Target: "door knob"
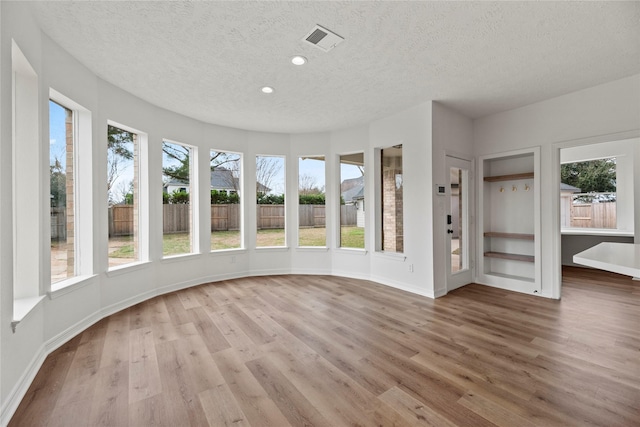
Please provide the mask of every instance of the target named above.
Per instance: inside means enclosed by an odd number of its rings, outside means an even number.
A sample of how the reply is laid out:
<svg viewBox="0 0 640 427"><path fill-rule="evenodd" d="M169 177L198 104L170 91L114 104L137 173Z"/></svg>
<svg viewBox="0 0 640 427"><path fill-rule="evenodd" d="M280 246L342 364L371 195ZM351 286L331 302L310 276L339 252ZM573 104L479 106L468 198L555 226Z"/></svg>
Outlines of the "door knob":
<svg viewBox="0 0 640 427"><path fill-rule="evenodd" d="M447 232L449 234L453 234L453 230L452 229L448 229Z"/></svg>

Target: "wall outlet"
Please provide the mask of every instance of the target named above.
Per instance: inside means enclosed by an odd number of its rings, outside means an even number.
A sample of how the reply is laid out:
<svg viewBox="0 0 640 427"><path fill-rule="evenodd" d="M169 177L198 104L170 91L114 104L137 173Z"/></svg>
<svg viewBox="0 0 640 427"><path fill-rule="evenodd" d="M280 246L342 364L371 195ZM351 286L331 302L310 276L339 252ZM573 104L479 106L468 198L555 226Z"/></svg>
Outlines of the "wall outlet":
<svg viewBox="0 0 640 427"><path fill-rule="evenodd" d="M412 272L410 273L414 272L414 268L413 264L409 264L409 272Z"/></svg>

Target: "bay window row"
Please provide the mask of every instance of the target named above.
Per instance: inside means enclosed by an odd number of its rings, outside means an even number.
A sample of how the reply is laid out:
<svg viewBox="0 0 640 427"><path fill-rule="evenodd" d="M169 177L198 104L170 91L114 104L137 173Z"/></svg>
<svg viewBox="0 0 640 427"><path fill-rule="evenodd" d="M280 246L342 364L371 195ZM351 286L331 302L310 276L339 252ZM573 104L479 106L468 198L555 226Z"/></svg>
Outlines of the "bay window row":
<svg viewBox="0 0 640 427"><path fill-rule="evenodd" d="M196 212L200 212L196 203L206 203L210 210L210 251L244 248L243 216L244 190L243 154L218 150L209 150L209 201L200 201L193 195L202 194L198 189L197 166L198 148L174 141L162 140L162 255L168 257L199 252ZM90 153L91 139L80 141L77 137L80 107L61 96L52 96L49 103L50 133L49 143L51 283L56 284L80 275L78 256L82 243L79 225L90 212L80 212L79 185L87 175L79 176L77 169L80 164L78 155ZM146 134L114 122L108 122L106 139L106 189L105 200L108 211L108 268L112 269L148 260L148 237L145 233L149 211L148 196L143 189L147 187L146 153L148 149ZM259 155L255 159L255 174L256 226L255 248L286 247L286 183L285 156ZM298 215L297 246L302 247L327 247L327 240L326 177L326 159L322 154L298 157ZM365 204L364 153L339 155L339 224L338 247L365 249ZM380 251L403 252L402 219L402 145L380 149L379 169L381 186L380 215L382 224L380 232Z"/></svg>

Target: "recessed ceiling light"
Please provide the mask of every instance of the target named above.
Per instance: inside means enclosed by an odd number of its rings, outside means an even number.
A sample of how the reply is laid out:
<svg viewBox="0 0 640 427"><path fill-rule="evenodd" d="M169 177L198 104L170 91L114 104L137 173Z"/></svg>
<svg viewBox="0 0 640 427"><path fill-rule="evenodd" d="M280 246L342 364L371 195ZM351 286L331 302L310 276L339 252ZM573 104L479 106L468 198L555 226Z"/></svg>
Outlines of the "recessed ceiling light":
<svg viewBox="0 0 640 427"><path fill-rule="evenodd" d="M305 57L301 56L294 56L291 60L291 62L295 65L304 65L307 61L307 59Z"/></svg>
<svg viewBox="0 0 640 427"><path fill-rule="evenodd" d="M261 88L261 91L266 94L270 94L274 92L274 89L272 87L266 86Z"/></svg>

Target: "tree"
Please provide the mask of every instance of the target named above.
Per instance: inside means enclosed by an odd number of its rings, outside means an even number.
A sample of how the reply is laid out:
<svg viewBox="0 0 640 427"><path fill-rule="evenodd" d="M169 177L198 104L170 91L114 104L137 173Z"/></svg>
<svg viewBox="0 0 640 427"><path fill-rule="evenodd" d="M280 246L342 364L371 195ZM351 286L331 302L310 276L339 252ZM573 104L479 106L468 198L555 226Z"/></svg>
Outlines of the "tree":
<svg viewBox="0 0 640 427"><path fill-rule="evenodd" d="M113 186L121 175L125 168L122 163L127 160L133 160L134 156L133 150L134 148L134 134L114 126L108 125L107 180L107 188L110 205L117 202Z"/></svg>
<svg viewBox="0 0 640 427"><path fill-rule="evenodd" d="M50 184L51 206L56 207L66 207L66 174L61 162L56 156L50 166Z"/></svg>
<svg viewBox="0 0 640 427"><path fill-rule="evenodd" d="M133 205L133 189L134 191L133 181L129 181L129 183L124 182L120 182L116 187L113 192L114 196L113 204L126 204Z"/></svg>
<svg viewBox="0 0 640 427"><path fill-rule="evenodd" d="M190 158L190 149L187 147L182 145L165 142L163 140L162 147L163 152L172 164L163 167L163 174L171 180L187 183L189 182Z"/></svg>
<svg viewBox="0 0 640 427"><path fill-rule="evenodd" d="M175 191L171 193L170 198L169 200L171 204L189 204L189 193L183 190L175 190Z"/></svg>
<svg viewBox="0 0 640 427"><path fill-rule="evenodd" d="M569 163L561 165L561 181L566 184L571 185L580 189L582 193L595 192L616 192L616 158L608 158L589 161Z"/></svg>
<svg viewBox="0 0 640 427"><path fill-rule="evenodd" d="M324 193L324 188L319 186L317 183L317 178L309 174L301 174L299 177L299 195L319 195Z"/></svg>
<svg viewBox="0 0 640 427"><path fill-rule="evenodd" d="M256 191L258 195L268 194L272 190L276 183L275 181L283 166L283 160L281 157L261 156L256 157Z"/></svg>

